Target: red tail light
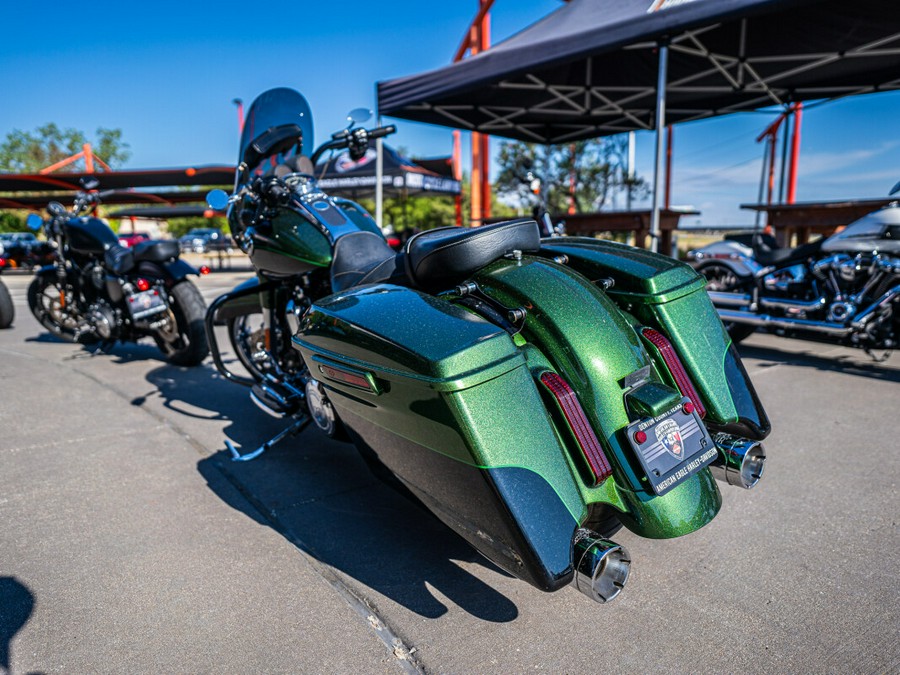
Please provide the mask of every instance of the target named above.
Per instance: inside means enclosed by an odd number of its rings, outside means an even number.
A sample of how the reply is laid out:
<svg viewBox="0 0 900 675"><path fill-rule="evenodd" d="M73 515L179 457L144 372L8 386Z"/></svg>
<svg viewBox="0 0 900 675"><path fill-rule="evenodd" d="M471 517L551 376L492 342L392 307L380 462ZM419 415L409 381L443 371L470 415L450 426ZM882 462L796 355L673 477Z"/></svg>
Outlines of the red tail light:
<svg viewBox="0 0 900 675"><path fill-rule="evenodd" d="M138 278L135 283L139 291L143 292L149 290L151 285L147 279L142 278Z"/></svg>
<svg viewBox="0 0 900 675"><path fill-rule="evenodd" d="M651 328L643 328L641 332L644 338L650 342L657 350L665 363L682 395L688 397L692 402L701 418L705 417L706 411L696 390L673 345L662 333Z"/></svg>
<svg viewBox="0 0 900 675"><path fill-rule="evenodd" d="M610 476L612 472L611 466L577 398L576 394L567 383L558 374L547 371L540 376L540 380L556 400L572 431L595 478L594 486L598 484Z"/></svg>
<svg viewBox="0 0 900 675"><path fill-rule="evenodd" d="M200 275L207 275L210 273L210 269L208 266L204 265L199 268Z"/></svg>

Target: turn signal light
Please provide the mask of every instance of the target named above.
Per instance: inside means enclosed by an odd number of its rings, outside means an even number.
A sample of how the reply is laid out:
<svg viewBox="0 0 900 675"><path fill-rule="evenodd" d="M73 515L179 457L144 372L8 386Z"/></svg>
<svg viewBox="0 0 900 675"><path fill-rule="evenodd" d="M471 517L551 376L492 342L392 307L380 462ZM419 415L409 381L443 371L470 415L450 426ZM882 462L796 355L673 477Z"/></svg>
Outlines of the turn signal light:
<svg viewBox="0 0 900 675"><path fill-rule="evenodd" d="M695 388L674 347L668 339L660 332L651 328L642 328L641 335L656 348L665 363L682 395L689 398L701 418L705 417L706 411Z"/></svg>
<svg viewBox="0 0 900 675"><path fill-rule="evenodd" d="M149 281L143 278L136 279L136 285L139 291L143 292L149 290L151 285Z"/></svg>
<svg viewBox="0 0 900 675"><path fill-rule="evenodd" d="M555 373L547 371L539 377L542 383L556 400L572 431L586 461L595 478L594 485L597 485L612 474L611 466L574 392L565 380Z"/></svg>

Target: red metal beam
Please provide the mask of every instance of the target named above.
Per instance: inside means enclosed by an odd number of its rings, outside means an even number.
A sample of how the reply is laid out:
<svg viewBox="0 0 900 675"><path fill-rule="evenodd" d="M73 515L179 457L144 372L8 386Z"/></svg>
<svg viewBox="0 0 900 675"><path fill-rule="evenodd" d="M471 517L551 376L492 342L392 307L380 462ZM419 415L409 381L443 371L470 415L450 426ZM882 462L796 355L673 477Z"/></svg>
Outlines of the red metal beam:
<svg viewBox="0 0 900 675"><path fill-rule="evenodd" d="M800 148L800 144L803 103L798 103L794 108L795 119L794 121L788 179L787 204L795 204Z"/></svg>
<svg viewBox="0 0 900 675"><path fill-rule="evenodd" d="M495 0L482 0L478 12L466 30L465 35L452 61L457 62L461 60L467 50L469 50L472 44L472 30L481 25L483 20L489 11Z"/></svg>

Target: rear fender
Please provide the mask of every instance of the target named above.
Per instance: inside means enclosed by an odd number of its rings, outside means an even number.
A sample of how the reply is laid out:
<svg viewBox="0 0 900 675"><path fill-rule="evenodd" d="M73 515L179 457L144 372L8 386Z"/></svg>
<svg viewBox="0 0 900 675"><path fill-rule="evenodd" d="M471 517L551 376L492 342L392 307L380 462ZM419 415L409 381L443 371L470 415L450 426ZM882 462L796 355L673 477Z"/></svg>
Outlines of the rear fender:
<svg viewBox="0 0 900 675"><path fill-rule="evenodd" d="M625 400L625 384L639 371L649 372L650 379L664 381L629 319L606 294L582 275L554 262L527 257L520 261L500 260L478 273L474 279L485 294L509 308L521 307L527 311L521 338L533 348L528 359L535 380L549 367L563 378L574 391L612 466L613 476L594 488L586 476L579 449L570 447L567 454L580 480L580 488L586 503L605 502L621 510L620 518L629 528L643 536L658 538L679 536L700 528L713 518L721 505L721 497L708 471L702 470L662 496L657 496L650 490L638 461L624 436L624 429L630 422Z"/></svg>
<svg viewBox="0 0 900 675"><path fill-rule="evenodd" d="M758 272L763 268L753 260L741 258L736 258L722 257L720 258L705 258L703 261L696 264L696 269L699 271L712 264L720 265L728 268L738 277L744 279L753 279Z"/></svg>
<svg viewBox="0 0 900 675"><path fill-rule="evenodd" d="M705 289L703 278L687 265L670 258L613 242L574 237L547 241L541 251L542 255L566 255L568 265L590 279L611 279L614 283L606 295L630 317L636 327L644 326L656 329L671 342L707 411L705 421L710 431L721 431L753 440L763 440L770 431L769 421L752 385ZM665 365L659 365L663 380L671 384L673 380Z"/></svg>
<svg viewBox="0 0 900 675"><path fill-rule="evenodd" d="M180 259L175 259L174 261L163 263L159 263L145 260L138 263L130 275L144 276L161 279L170 287L184 280L190 275L194 275L199 276L199 271L188 263Z"/></svg>

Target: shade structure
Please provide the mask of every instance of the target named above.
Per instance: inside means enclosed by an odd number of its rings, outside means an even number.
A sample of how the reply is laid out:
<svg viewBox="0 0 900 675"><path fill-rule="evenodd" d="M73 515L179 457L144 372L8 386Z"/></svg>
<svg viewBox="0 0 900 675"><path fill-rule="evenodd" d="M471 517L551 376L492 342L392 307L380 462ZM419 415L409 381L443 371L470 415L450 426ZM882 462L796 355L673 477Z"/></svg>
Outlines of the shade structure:
<svg viewBox="0 0 900 675"><path fill-rule="evenodd" d="M430 72L378 83L378 107L381 114L540 143L558 143L656 127L659 44L669 44L665 121L673 123L813 99L824 99L900 88L900 11L891 0L573 0L521 32L470 59Z"/></svg>
<svg viewBox="0 0 900 675"><path fill-rule="evenodd" d="M117 190L111 194L105 195L102 201L104 205L133 204L180 204L198 202L204 202L207 190L178 190L149 192L133 190ZM0 196L0 209L43 209L52 201L60 202L64 205L72 205L74 192L54 192L52 193Z"/></svg>
<svg viewBox="0 0 900 675"><path fill-rule="evenodd" d="M382 185L386 196L399 197L429 194L451 196L460 194L461 188L460 182L452 178L447 160L428 160L428 169L405 157L384 143L383 156ZM354 162L346 151L314 167L318 186L327 192L358 198L374 198L377 181L375 141L372 141L364 157ZM446 172L440 172L441 167L446 167Z"/></svg>
<svg viewBox="0 0 900 675"><path fill-rule="evenodd" d="M207 206L197 205L177 205L175 206L146 206L117 209L106 214L108 218L138 218L163 220L173 218L202 217L211 218L225 215L224 212L214 211Z"/></svg>
<svg viewBox="0 0 900 675"><path fill-rule="evenodd" d="M88 178L98 179L100 190L177 186L230 186L234 184L235 167L222 165L164 169L155 169L82 173L12 174L0 174L0 192L67 190L82 190L80 180Z"/></svg>

